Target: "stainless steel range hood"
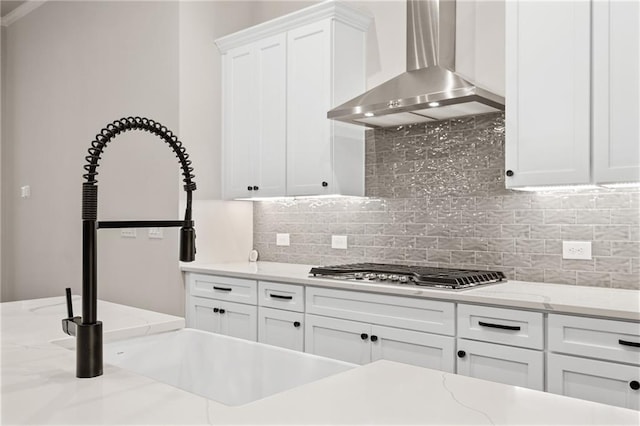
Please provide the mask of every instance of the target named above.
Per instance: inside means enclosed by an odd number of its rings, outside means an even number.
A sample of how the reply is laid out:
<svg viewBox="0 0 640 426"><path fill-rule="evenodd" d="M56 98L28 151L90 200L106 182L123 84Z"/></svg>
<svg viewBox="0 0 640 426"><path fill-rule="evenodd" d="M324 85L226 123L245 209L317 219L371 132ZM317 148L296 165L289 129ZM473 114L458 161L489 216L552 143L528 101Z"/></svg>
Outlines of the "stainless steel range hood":
<svg viewBox="0 0 640 426"><path fill-rule="evenodd" d="M454 72L455 64L456 10L455 0L407 0L407 71L400 75L329 111L327 118L370 127L386 127L500 111L504 110L505 98L478 87Z"/></svg>

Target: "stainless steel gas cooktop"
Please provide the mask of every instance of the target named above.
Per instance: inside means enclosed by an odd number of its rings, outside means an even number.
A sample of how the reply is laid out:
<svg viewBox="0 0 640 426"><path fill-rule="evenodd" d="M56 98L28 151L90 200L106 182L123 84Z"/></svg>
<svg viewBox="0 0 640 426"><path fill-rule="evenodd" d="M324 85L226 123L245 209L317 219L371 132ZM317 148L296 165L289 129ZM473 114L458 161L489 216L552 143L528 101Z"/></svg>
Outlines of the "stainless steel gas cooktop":
<svg viewBox="0 0 640 426"><path fill-rule="evenodd" d="M507 281L503 272L495 271L440 268L419 266L370 263L349 264L320 267L313 267L309 272L311 276L324 278L371 282L412 286L426 286L441 289L459 290L471 288L482 285Z"/></svg>

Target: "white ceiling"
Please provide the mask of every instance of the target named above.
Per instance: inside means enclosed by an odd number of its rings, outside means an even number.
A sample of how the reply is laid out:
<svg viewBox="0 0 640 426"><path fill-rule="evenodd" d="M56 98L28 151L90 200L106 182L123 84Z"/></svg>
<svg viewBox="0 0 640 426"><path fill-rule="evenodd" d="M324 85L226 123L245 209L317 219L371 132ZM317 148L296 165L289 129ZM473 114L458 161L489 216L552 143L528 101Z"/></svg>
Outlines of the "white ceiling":
<svg viewBox="0 0 640 426"><path fill-rule="evenodd" d="M22 4L26 2L26 0L1 0L0 3L0 16L3 17L5 16L16 8Z"/></svg>

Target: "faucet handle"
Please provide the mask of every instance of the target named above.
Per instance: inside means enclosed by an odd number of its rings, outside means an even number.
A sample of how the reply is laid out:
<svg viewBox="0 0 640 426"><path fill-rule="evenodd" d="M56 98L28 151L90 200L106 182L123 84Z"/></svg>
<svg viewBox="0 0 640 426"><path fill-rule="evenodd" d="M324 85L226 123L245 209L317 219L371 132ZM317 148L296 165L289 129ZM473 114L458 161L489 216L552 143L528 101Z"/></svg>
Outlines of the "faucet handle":
<svg viewBox="0 0 640 426"><path fill-rule="evenodd" d="M71 297L71 291L70 287L65 289L66 295L66 302L68 318L62 319L62 328L65 333L72 336L76 336L76 330L77 324L79 324L81 320L81 317L73 317L73 309Z"/></svg>
<svg viewBox="0 0 640 426"><path fill-rule="evenodd" d="M66 304L67 308L68 318L73 318L73 309L71 295L71 291L70 287L65 289L66 295Z"/></svg>

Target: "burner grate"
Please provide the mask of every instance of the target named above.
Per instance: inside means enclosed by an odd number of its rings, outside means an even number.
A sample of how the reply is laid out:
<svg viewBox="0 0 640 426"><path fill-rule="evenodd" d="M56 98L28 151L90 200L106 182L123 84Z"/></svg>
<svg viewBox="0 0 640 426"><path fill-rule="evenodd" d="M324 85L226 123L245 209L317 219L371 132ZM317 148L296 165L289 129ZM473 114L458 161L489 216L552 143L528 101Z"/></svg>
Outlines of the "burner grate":
<svg viewBox="0 0 640 426"><path fill-rule="evenodd" d="M310 274L314 276L321 276L333 278L360 279L365 276L374 278L384 276L383 281L388 277L407 277L414 285L456 289L472 287L479 285L504 281L506 277L503 272L493 271L428 267L415 265L402 265L371 263L357 263L320 267L315 267L310 270Z"/></svg>

